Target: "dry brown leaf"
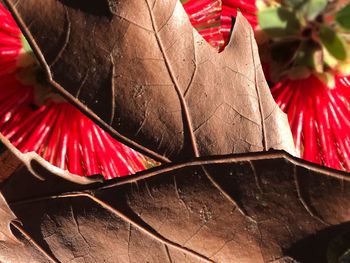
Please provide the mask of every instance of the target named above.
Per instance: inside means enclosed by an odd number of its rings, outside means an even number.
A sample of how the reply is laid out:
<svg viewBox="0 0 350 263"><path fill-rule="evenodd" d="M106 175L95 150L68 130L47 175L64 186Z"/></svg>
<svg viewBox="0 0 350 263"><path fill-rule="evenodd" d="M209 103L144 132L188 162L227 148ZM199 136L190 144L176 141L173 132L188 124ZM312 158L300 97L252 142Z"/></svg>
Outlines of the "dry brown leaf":
<svg viewBox="0 0 350 263"><path fill-rule="evenodd" d="M34 262L30 259L36 258L36 260L45 260L45 257L39 251L26 246L30 237L24 230L22 234L22 238L23 243L19 242L14 236L12 231L16 231L16 229L23 229L21 222L16 217L12 210L9 207L1 192L0 195L0 262L24 262L25 258L29 262ZM6 181L15 171L20 170L23 165L20 159L18 159L11 151L6 151L6 147L0 147L0 182L1 188L4 186Z"/></svg>
<svg viewBox="0 0 350 263"><path fill-rule="evenodd" d="M99 183L86 186L75 184L56 176L34 161L31 167L47 180L43 181L31 175L27 168L17 169L2 188L2 192L14 213L23 224L14 234L20 239L31 239L20 248L27 253L18 254L18 247L0 245L0 256L7 263L16 255L16 262L27 262L29 252L32 262L56 261L61 262L252 262L325 262L329 241L349 228L350 209L348 204L350 179L341 173L303 162L280 151L273 152L206 158L184 163L172 164L103 184ZM218 183L213 183L206 175L204 169L210 172ZM7 222L12 218L2 217L2 222Z"/></svg>
<svg viewBox="0 0 350 263"><path fill-rule="evenodd" d="M217 55L191 27L179 2L172 0L157 1L145 0L115 1L87 0L83 3L77 0L7 0L47 71L55 87L117 138L161 161L183 160L177 163L169 164L126 178L83 186L74 176L66 173L57 175L52 167L37 156L2 153L13 158L5 163L24 162L26 166L9 165L0 174L8 179L2 184L1 191L14 214L2 214L1 232L16 217L23 223L13 222L12 233L23 242L21 246L7 242L0 245L0 260L7 262L254 262L326 262L328 242L348 228L350 216L348 201L350 180L344 174L303 162L280 151L219 156L221 154L266 150L273 148L293 151L292 139L286 118L273 101L263 76L251 30L243 17L238 16L231 43L224 53ZM11 152L17 151L4 140Z"/></svg>
<svg viewBox="0 0 350 263"><path fill-rule="evenodd" d="M264 78L252 29L243 16L239 14L233 33L233 39L224 52L217 54L192 27L179 0L143 1L138 0L116 1L87 0L83 2L76 0L28 0L22 1L6 0L37 54L53 85L70 100L118 139L132 147L160 161L186 160L193 157L235 153L264 151L273 148L294 152L292 138L287 119L275 103Z"/></svg>

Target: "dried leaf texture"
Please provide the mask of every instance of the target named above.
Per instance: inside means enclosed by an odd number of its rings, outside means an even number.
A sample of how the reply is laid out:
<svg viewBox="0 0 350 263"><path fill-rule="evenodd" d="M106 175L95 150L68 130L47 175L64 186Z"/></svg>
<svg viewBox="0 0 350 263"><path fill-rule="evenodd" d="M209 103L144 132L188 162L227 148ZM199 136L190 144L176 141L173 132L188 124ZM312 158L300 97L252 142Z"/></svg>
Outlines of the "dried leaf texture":
<svg viewBox="0 0 350 263"><path fill-rule="evenodd" d="M23 229L21 223L17 220L15 215L8 205L6 200L4 198L2 193L0 193L0 262L24 262L27 258L29 263L34 261L30 259L36 258L36 260L43 260L45 263L46 258L40 251L28 245L28 242L24 235L23 243L19 242L13 235L17 228ZM8 178L17 170L23 169L23 165L20 159L17 158L12 152L8 151L0 143L0 188L2 188ZM26 237L29 238L28 234Z"/></svg>
<svg viewBox="0 0 350 263"><path fill-rule="evenodd" d="M25 33L46 70L53 85L70 100L119 140L155 159L165 162L209 155L262 151L272 148L285 150L294 153L293 143L287 119L274 102L263 75L252 30L243 16L238 16L231 42L224 52L217 54L192 27L180 2L176 0L157 1L153 0L108 1L94 0L81 1L51 0L42 1L38 0L15 1L7 0L8 4Z"/></svg>
<svg viewBox="0 0 350 263"><path fill-rule="evenodd" d="M20 222L16 221L16 217L15 216L8 206L2 195L0 195L0 216L1 220L0 227L0 262L46 262L47 258L44 251L41 251L31 246L28 241L31 237L23 229L23 227ZM22 234L23 242L19 242L14 236L13 233L18 233L18 228L23 230Z"/></svg>
<svg viewBox="0 0 350 263"><path fill-rule="evenodd" d="M52 174L37 162L32 161L32 167L47 180L41 181L31 175L25 166L15 170L12 177L2 186L2 193L23 226L17 223L14 235L21 240L29 240L20 246L22 253L18 253L18 247L12 247L6 243L0 247L2 261L9 262L16 256L15 262L190 262L291 262L326 262L327 242L349 227L349 178L340 173L303 162L282 152L272 152L197 159L191 162L172 164L141 173L136 177L128 177L103 184L84 186L72 183ZM219 188L210 180L203 171L203 167L217 177ZM11 219L1 211L1 221L9 223ZM6 226L2 223L1 230Z"/></svg>

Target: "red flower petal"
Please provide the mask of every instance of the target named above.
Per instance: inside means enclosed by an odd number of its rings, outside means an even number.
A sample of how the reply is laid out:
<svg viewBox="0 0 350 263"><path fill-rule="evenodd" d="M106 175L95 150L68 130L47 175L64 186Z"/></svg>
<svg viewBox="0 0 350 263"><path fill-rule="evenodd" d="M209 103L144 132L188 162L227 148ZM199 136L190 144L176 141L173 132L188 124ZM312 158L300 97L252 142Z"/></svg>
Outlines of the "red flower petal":
<svg viewBox="0 0 350 263"><path fill-rule="evenodd" d="M137 152L115 140L74 107L67 103L48 102L44 105L39 107L33 105L34 100L33 87L21 84L16 75L18 68L16 64L22 51L21 33L8 11L0 3L0 132L9 139L11 143L24 153L34 151L55 166L78 175L88 175L101 174L107 179L125 175L129 175L148 168L157 164Z"/></svg>
<svg viewBox="0 0 350 263"><path fill-rule="evenodd" d="M152 162L140 154L115 140L109 135L81 113L74 107L67 103L56 103L52 102L42 106L34 110L31 106L33 99L32 91L31 87L23 86L15 79L14 75L5 75L0 78L0 110L1 114L0 125L0 131L6 137L20 150L24 153L34 151L51 163L59 168L67 170L73 174L84 175L102 174L108 179L118 176L129 175L152 166ZM12 92L2 92L6 90L11 90Z"/></svg>
<svg viewBox="0 0 350 263"><path fill-rule="evenodd" d="M21 33L19 29L11 15L7 9L0 4L0 64L0 75L6 74L15 71L17 67L16 62L17 64L17 58L20 53L22 48L21 37Z"/></svg>
<svg viewBox="0 0 350 263"><path fill-rule="evenodd" d="M255 28L257 22L255 14L256 13L255 0L240 1L234 0L205 0L201 1L197 0L189 0L182 4L188 14L193 26L198 30L205 40L218 49L221 49L228 41L232 25L232 17L236 17L237 12L238 7L242 13Z"/></svg>
<svg viewBox="0 0 350 263"><path fill-rule="evenodd" d="M293 80L285 79L272 88L272 93L278 105L287 113L296 145L304 159L336 169L350 170L350 112L349 108L350 94L349 90L350 86L350 77L336 77L336 84L334 89L330 89L327 85L312 74L309 78L298 80ZM291 97L284 94L293 94Z"/></svg>
<svg viewBox="0 0 350 263"><path fill-rule="evenodd" d="M252 26L254 28L256 27L257 23L256 13L257 11L255 4L256 0L222 0L222 6L221 21L222 25L221 30L226 44L228 42L231 30L232 24L232 17L236 17L237 13L237 9L239 9Z"/></svg>

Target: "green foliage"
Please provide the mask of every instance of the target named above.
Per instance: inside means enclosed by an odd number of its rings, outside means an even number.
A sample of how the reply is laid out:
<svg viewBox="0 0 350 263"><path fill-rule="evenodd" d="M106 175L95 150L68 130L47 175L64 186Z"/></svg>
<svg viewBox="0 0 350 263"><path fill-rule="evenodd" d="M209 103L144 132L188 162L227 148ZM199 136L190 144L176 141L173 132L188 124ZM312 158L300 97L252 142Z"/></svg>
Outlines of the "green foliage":
<svg viewBox="0 0 350 263"><path fill-rule="evenodd" d="M281 2L288 7L290 7L294 12L297 11L301 13L305 18L306 19L310 21L313 20L324 11L329 1L325 0L285 0Z"/></svg>
<svg viewBox="0 0 350 263"><path fill-rule="evenodd" d="M335 19L338 24L342 27L346 29L350 30L350 2L349 4L344 7L344 8L337 12Z"/></svg>
<svg viewBox="0 0 350 263"><path fill-rule="evenodd" d="M293 9L299 9L300 7L304 5L305 1L306 0L285 0L282 2Z"/></svg>
<svg viewBox="0 0 350 263"><path fill-rule="evenodd" d="M309 20L313 20L320 14L324 11L327 5L328 1L326 0L307 0L309 1L304 1L304 4L301 9L305 17Z"/></svg>
<svg viewBox="0 0 350 263"><path fill-rule="evenodd" d="M335 58L341 61L343 61L347 59L346 45L345 45L343 40L341 38L335 31L330 28L326 26L322 26L320 29L319 36L321 40L322 43L331 55Z"/></svg>
<svg viewBox="0 0 350 263"><path fill-rule="evenodd" d="M300 27L300 23L294 13L287 9L283 7L269 7L259 12L258 15L259 24L264 31L272 37L276 38L288 36L292 35L296 35L299 31Z"/></svg>
<svg viewBox="0 0 350 263"><path fill-rule="evenodd" d="M27 40L22 33L21 37L22 45L24 50L28 53L32 53L32 50Z"/></svg>

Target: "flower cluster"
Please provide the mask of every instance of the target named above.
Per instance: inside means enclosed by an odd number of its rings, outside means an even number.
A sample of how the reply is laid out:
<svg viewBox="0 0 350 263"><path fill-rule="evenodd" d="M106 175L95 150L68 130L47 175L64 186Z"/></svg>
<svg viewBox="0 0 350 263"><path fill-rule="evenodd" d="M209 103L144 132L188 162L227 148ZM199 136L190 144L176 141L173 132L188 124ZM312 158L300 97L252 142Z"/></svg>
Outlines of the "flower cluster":
<svg viewBox="0 0 350 263"><path fill-rule="evenodd" d="M73 174L80 175L87 175L101 174L107 179L132 174L156 165L156 163L112 138L109 134L96 125L88 118L58 95L51 91L43 80L42 73L27 43L8 10L0 4L0 132L15 146L24 153L33 151L52 164Z"/></svg>
<svg viewBox="0 0 350 263"><path fill-rule="evenodd" d="M201 1L197 0L182 0L184 8L188 14L192 24L209 44L221 51L229 39L233 20L237 13L237 9L241 11L248 20L252 26L256 26L257 24L255 0L205 0Z"/></svg>

